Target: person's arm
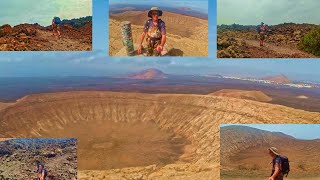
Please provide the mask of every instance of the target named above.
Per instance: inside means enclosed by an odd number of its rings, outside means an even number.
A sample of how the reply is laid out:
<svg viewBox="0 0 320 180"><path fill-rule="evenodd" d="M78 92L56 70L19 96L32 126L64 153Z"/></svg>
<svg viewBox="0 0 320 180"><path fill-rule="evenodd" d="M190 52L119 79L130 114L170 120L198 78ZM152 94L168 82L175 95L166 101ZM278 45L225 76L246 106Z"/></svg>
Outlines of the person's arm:
<svg viewBox="0 0 320 180"><path fill-rule="evenodd" d="M44 170L41 175L41 176L40 180L44 180L45 172L44 174Z"/></svg>
<svg viewBox="0 0 320 180"><path fill-rule="evenodd" d="M52 20L52 31L54 35L54 20Z"/></svg>
<svg viewBox="0 0 320 180"><path fill-rule="evenodd" d="M142 52L142 44L146 35L146 32L143 32L141 35L139 46L138 50L138 54L141 54Z"/></svg>
<svg viewBox="0 0 320 180"><path fill-rule="evenodd" d="M162 51L164 46L166 42L166 27L164 22L162 22L162 24L160 25L160 29L162 36L160 45L156 48L159 48L158 51Z"/></svg>
<svg viewBox="0 0 320 180"><path fill-rule="evenodd" d="M141 35L140 41L139 45L142 46L142 44L146 35L146 33L144 31Z"/></svg>
<svg viewBox="0 0 320 180"><path fill-rule="evenodd" d="M162 35L161 44L159 44L163 47L165 45L166 41L166 35Z"/></svg>
<svg viewBox="0 0 320 180"><path fill-rule="evenodd" d="M269 179L271 178L273 180L274 180L274 179L280 172L280 170L279 165L276 165L275 168L275 170L273 174Z"/></svg>

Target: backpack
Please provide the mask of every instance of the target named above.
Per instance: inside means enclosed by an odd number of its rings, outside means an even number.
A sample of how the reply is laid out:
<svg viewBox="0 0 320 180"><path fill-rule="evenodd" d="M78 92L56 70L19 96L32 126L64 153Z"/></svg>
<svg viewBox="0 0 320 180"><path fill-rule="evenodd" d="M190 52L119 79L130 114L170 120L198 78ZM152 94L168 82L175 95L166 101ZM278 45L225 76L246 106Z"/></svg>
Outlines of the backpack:
<svg viewBox="0 0 320 180"><path fill-rule="evenodd" d="M47 173L46 169L44 168L43 170L44 174L44 178L46 178L48 174Z"/></svg>
<svg viewBox="0 0 320 180"><path fill-rule="evenodd" d="M61 19L58 17L54 17L53 21L54 21L55 24L60 24L61 23Z"/></svg>
<svg viewBox="0 0 320 180"><path fill-rule="evenodd" d="M259 25L258 24L257 29L257 31L260 35L261 29Z"/></svg>
<svg viewBox="0 0 320 180"><path fill-rule="evenodd" d="M282 166L281 170L284 176L285 174L287 178L288 175L290 170L290 166L288 158L285 156L280 156L281 168Z"/></svg>

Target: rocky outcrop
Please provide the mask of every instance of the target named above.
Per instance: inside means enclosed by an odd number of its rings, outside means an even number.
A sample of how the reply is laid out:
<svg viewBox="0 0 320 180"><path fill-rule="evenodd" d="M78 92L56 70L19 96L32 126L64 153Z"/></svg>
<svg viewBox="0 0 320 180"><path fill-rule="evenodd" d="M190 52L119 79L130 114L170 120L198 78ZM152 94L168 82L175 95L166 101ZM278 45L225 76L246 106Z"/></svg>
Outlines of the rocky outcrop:
<svg viewBox="0 0 320 180"><path fill-rule="evenodd" d="M60 50L90 50L92 42L92 22L87 22L86 24L78 28L68 24L63 24L60 30L62 34L62 38L58 42L56 37L52 35L52 26L43 27L38 24L22 24L12 27L9 25L4 25L0 27L0 51L37 51Z"/></svg>
<svg viewBox="0 0 320 180"><path fill-rule="evenodd" d="M2 26L0 26L0 37L6 36L10 34L11 34L12 30L12 27L10 25L6 24Z"/></svg>

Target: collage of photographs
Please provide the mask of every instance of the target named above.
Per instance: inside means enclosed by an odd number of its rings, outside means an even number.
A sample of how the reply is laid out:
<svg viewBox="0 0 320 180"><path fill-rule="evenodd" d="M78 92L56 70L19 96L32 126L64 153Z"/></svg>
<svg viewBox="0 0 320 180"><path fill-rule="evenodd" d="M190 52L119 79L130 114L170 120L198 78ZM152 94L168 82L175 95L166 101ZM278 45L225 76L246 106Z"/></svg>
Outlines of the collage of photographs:
<svg viewBox="0 0 320 180"><path fill-rule="evenodd" d="M0 0L0 180L219 180L320 180L320 35L319 0L156 0Z"/></svg>

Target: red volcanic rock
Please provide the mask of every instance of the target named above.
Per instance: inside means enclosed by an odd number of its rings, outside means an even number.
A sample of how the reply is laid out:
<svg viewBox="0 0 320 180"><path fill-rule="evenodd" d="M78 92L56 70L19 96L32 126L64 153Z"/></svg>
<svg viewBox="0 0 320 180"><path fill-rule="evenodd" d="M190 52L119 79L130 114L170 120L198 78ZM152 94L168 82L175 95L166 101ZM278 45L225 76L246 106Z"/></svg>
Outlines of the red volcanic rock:
<svg viewBox="0 0 320 180"><path fill-rule="evenodd" d="M0 27L0 37L10 34L12 31L12 27L10 25L6 24Z"/></svg>

